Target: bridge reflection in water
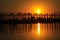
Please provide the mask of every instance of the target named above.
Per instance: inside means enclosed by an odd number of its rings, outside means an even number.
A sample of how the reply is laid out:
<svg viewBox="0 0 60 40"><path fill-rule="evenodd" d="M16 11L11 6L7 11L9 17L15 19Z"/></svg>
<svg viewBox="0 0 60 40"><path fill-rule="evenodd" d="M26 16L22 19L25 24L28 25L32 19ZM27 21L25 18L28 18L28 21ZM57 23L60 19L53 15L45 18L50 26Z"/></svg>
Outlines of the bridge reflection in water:
<svg viewBox="0 0 60 40"><path fill-rule="evenodd" d="M35 23L33 24L0 24L0 40L11 40L9 39L14 40L18 40L16 39L21 40L60 40L60 23Z"/></svg>

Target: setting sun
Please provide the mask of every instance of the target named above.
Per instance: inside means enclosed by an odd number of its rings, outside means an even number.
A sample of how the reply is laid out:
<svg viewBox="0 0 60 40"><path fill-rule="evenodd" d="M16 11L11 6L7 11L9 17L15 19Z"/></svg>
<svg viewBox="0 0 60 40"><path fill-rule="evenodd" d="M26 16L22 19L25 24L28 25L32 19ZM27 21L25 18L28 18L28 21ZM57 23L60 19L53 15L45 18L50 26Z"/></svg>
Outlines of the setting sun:
<svg viewBox="0 0 60 40"><path fill-rule="evenodd" d="M41 12L41 10L37 9L36 12L38 14L42 13Z"/></svg>

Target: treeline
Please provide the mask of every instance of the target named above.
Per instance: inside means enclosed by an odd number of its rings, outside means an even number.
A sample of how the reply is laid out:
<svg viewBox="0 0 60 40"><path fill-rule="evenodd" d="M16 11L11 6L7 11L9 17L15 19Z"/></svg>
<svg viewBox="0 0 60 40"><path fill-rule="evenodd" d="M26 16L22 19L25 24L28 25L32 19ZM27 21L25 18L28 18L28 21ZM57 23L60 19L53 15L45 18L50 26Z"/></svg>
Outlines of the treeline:
<svg viewBox="0 0 60 40"><path fill-rule="evenodd" d="M58 12L56 13L47 14L49 13L41 14L38 15L36 12L35 14L29 13L0 13L0 20L21 20L26 19L26 20L30 19L34 20L32 19L42 19L40 18L45 19L50 19L48 18L55 19L60 19L60 13Z"/></svg>

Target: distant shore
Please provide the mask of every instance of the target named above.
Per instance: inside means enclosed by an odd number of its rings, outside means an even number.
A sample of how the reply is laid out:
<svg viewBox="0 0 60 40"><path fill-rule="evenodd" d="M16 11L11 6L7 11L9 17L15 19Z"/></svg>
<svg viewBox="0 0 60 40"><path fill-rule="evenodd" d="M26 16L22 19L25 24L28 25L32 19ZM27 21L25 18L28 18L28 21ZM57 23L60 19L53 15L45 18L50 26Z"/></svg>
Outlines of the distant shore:
<svg viewBox="0 0 60 40"><path fill-rule="evenodd" d="M22 14L24 13L18 13L16 14L12 13L8 14L4 13L1 13L0 16L0 24L4 24L5 23L9 24L18 23L39 23L37 22L43 23L47 23L56 22L60 22L60 13L47 14L38 14L40 15L36 14L26 13Z"/></svg>

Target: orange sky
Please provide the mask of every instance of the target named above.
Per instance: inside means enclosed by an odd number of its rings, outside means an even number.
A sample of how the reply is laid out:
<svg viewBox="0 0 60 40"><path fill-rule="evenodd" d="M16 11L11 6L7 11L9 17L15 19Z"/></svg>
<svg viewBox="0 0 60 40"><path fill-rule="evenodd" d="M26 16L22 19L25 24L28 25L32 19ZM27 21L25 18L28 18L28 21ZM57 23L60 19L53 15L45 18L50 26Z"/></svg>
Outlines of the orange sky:
<svg viewBox="0 0 60 40"><path fill-rule="evenodd" d="M60 0L0 0L0 5L1 3L0 8L0 12L16 12L14 13L21 12L26 13L30 12L31 13L35 13L37 9L43 10L42 11L42 13L50 13L54 11L60 11Z"/></svg>

